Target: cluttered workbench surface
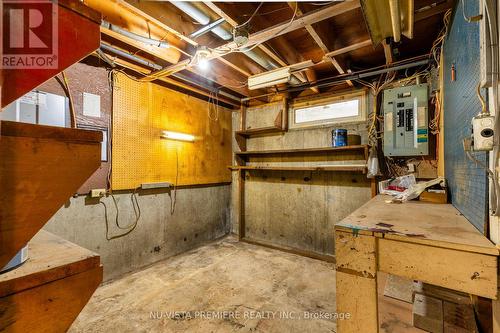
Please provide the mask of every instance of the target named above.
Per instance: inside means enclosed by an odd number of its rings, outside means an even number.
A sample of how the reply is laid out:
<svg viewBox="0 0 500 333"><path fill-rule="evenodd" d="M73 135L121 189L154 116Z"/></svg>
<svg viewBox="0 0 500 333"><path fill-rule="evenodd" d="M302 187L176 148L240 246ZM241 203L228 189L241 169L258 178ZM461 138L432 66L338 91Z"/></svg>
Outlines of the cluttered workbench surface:
<svg viewBox="0 0 500 333"><path fill-rule="evenodd" d="M372 199L347 217L336 224L336 230L350 231L357 233L414 243L438 246L445 248L495 255L499 255L499 250L456 209L450 204L439 204L417 201L409 201L402 203L390 203L392 197L387 195L378 195Z"/></svg>

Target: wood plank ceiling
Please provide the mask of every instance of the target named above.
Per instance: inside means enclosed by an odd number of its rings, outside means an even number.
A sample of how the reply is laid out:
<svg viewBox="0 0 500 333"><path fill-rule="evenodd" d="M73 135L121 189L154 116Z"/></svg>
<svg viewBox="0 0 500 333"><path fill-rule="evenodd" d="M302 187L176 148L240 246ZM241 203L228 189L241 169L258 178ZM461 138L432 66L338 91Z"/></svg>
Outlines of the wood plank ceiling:
<svg viewBox="0 0 500 333"><path fill-rule="evenodd" d="M236 99L265 93L269 90L249 90L246 84L248 76L264 72L272 69L310 60L317 64L295 75L294 84L302 83L386 64L386 56L382 45L373 46L364 19L359 0L340 2L232 2L189 2L213 22L222 17L226 20L220 27L231 32L235 26L251 19L245 27L249 34L249 44L254 54L251 58L243 52L227 52L236 48L232 40L224 40L211 31L195 38L189 36L204 26L169 1L119 0L84 0L86 4L102 12L104 20L139 35L168 41L172 47L167 50L145 45L105 28L102 29L102 42L166 69L195 55L197 48L204 46L211 50L209 71L202 72L197 66L189 66L175 75L161 77L164 82L180 86L188 90L192 87L195 93L207 95L216 90L221 92L220 100L234 104ZM454 6L454 0L415 0L415 17L414 38L410 40L405 38L398 44L393 46L393 60L399 60L428 53L433 41L442 27L442 18L445 11ZM156 70L112 52L106 53L118 63L143 75ZM342 89L354 86L355 82L349 81L332 89ZM320 92L317 88L308 92Z"/></svg>

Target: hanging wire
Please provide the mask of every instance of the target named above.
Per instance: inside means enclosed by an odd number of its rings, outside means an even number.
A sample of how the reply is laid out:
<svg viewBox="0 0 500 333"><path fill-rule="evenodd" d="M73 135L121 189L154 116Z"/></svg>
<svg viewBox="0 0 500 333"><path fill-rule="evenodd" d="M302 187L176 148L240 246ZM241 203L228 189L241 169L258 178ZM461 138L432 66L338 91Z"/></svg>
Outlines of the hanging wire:
<svg viewBox="0 0 500 333"><path fill-rule="evenodd" d="M262 6L263 4L263 2L261 2L255 10L248 20L243 23L239 24L240 25L235 26L235 29L242 27L246 25L251 22L254 17Z"/></svg>
<svg viewBox="0 0 500 333"><path fill-rule="evenodd" d="M278 12L288 10L291 8L289 6L285 6L277 9L262 13L256 14L253 15L256 16L264 16ZM252 16L249 14L244 14L241 16L245 17Z"/></svg>
<svg viewBox="0 0 500 333"><path fill-rule="evenodd" d="M229 54L238 52L239 53L245 53L251 51L257 47L258 47L264 43L266 41L261 41L248 48L245 48L245 45L240 46L234 48L228 47L221 49L220 47L216 49L210 48L209 50L214 54L216 54L220 56L224 56ZM292 17L287 25L280 30L273 34L268 40L269 40L279 35L291 26L291 25L295 20L297 16L298 10L298 3L295 2L295 9Z"/></svg>
<svg viewBox="0 0 500 333"><path fill-rule="evenodd" d="M109 192L112 198L116 211L115 219L115 223L116 227L123 230L128 230L121 234L113 236L109 236L109 229L108 210L107 206L104 201L100 201L104 208L105 212L106 239L109 240L117 239L125 236L129 234L136 229L141 216L141 212L139 204L136 193L139 188L135 188L131 195L131 199L134 212L135 216L135 219L133 223L125 227L120 225L119 220L119 210L116 199L114 195L111 190Z"/></svg>
<svg viewBox="0 0 500 333"><path fill-rule="evenodd" d="M176 203L176 199L177 191L179 176L179 164L178 149L176 149L176 178L174 186L174 192L172 196L171 194L171 199L170 214L173 215L175 211Z"/></svg>

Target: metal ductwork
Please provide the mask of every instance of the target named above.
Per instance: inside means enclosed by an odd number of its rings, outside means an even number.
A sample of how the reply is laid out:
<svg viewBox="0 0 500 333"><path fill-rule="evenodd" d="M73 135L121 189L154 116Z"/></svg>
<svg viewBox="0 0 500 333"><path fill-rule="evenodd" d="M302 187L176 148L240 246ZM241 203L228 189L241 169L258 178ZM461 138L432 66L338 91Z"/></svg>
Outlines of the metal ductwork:
<svg viewBox="0 0 500 333"><path fill-rule="evenodd" d="M101 43L100 49L97 51L101 51L102 55L100 56L111 66L115 66L113 60L109 59L106 54L100 50L104 50L115 54L121 57L132 61L153 69L157 71L160 71L164 69L163 67L155 63L148 61L148 60L112 46L107 44ZM171 76L189 83L200 87L206 89L212 93L216 93L220 95L231 99L239 102L241 100L239 98L233 95L220 90L211 84L206 84L188 76L178 72L171 74ZM158 79L162 79L159 76Z"/></svg>
<svg viewBox="0 0 500 333"><path fill-rule="evenodd" d="M413 38L414 18L414 0L360 0L361 6L373 45L377 45L388 37L392 37L395 42L401 41L401 36L403 35L410 39ZM386 18L381 21L380 18Z"/></svg>
<svg viewBox="0 0 500 333"><path fill-rule="evenodd" d="M105 28L142 43L148 45L155 46L161 48L169 48L170 46L169 42L149 38L136 34L112 24L103 20L101 26Z"/></svg>
<svg viewBox="0 0 500 333"><path fill-rule="evenodd" d="M194 6L188 2L172 1L171 3L179 9L188 15L199 23L205 26L211 23L210 17ZM232 33L229 31L219 26L217 26L211 30L212 32L221 38L226 41L232 39Z"/></svg>
<svg viewBox="0 0 500 333"><path fill-rule="evenodd" d="M190 3L189 2L171 1L172 4L195 20L199 23L203 25L208 25L210 22L210 17L198 8ZM272 70L281 67L278 63L271 59L267 59L261 56L257 53L252 50L246 51L243 48L242 52L251 59L260 65L268 70ZM218 26L211 30L211 31L219 37L226 41L233 38L232 32L220 26Z"/></svg>

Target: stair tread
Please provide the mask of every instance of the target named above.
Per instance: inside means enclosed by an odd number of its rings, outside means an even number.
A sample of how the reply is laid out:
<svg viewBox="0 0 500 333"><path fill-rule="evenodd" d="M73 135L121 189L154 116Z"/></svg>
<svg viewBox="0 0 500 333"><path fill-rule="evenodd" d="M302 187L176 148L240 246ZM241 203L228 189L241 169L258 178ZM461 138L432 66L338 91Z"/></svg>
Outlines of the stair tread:
<svg viewBox="0 0 500 333"><path fill-rule="evenodd" d="M103 141L102 132L82 129L69 128L49 126L7 121L2 121L0 124L0 132L2 136L19 137L23 137L58 140L77 142L88 142L99 143Z"/></svg>
<svg viewBox="0 0 500 333"><path fill-rule="evenodd" d="M2 297L57 280L90 270L100 266L100 258L98 254L72 243L46 231L40 230L29 243L28 256L29 259L19 267L0 275L0 297Z"/></svg>

